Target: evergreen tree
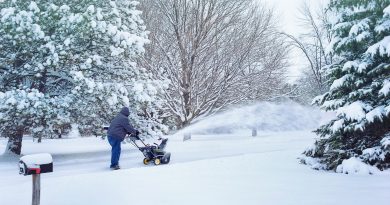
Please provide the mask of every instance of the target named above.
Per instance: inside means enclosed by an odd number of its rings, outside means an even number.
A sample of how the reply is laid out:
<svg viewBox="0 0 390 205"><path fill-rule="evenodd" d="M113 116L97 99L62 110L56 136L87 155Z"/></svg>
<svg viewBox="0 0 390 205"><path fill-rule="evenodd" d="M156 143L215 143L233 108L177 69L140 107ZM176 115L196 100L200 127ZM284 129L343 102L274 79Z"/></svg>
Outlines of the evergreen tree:
<svg viewBox="0 0 390 205"><path fill-rule="evenodd" d="M7 0L0 3L0 134L9 138L7 151L20 154L22 137L25 132L39 138L48 136L62 128L70 127L73 123L77 124L82 134L96 134L100 132L102 125L107 124L122 106L128 106L134 111L131 120L144 130L148 130L149 125L142 123L150 118L139 114L145 106L154 106L155 95L161 91L159 82L152 81L149 73L135 64L136 58L144 52L144 44L148 42L145 27L140 16L141 12L135 9L137 2L122 0L113 1L93 0L64 0L54 1L38 0L34 1L14 0ZM163 126L157 123L153 130L160 131ZM139 92L139 87L144 88L142 93Z"/></svg>
<svg viewBox="0 0 390 205"><path fill-rule="evenodd" d="M320 127L316 132L320 137L316 142L314 147L306 151L305 155L317 158L324 164L324 168L336 170L338 165L344 160L353 157L358 158L364 162L384 169L390 167L390 62L390 0L356 0L352 1L338 0L331 0L328 9L334 14L331 25L332 29L332 39L330 52L334 53L339 60L325 69L331 82L330 90L323 95L315 98L314 102L321 105L322 109L336 111L336 117L328 123Z"/></svg>

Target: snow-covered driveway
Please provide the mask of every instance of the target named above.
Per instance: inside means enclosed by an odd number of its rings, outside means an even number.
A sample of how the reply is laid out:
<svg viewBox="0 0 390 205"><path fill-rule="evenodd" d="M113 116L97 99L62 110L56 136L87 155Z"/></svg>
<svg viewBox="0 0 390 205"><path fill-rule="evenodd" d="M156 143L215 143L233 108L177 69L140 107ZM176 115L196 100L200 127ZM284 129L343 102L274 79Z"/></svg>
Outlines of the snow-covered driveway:
<svg viewBox="0 0 390 205"><path fill-rule="evenodd" d="M144 166L142 163L143 155L128 144L122 145L121 170L117 171L111 171L107 168L109 160L109 147L106 142L96 138L88 138L56 140L46 140L39 145L26 141L23 150L25 154L41 152L49 152L53 154L55 164L54 173L42 175L42 205L71 204L125 204L170 204L300 204L348 204L355 205L371 203L376 204L389 204L390 188L390 175L386 173L370 176L346 175L327 172L315 171L306 166L299 164L297 158L305 147L309 145L315 136L307 130L299 132L287 132L261 133L259 137L254 138L247 135L195 135L191 141L182 142L180 138L172 137L166 149L172 153L171 164L161 166ZM31 177L18 176L17 159L11 159L3 157L0 162L0 204L31 204ZM5 141L1 141L0 148L4 148Z"/></svg>

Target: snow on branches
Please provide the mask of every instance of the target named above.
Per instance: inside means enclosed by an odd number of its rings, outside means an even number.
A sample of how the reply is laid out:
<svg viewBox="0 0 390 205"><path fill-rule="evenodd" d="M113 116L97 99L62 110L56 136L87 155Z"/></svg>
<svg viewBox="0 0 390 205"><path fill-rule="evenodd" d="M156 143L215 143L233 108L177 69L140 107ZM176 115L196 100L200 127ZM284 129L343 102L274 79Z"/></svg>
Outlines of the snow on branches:
<svg viewBox="0 0 390 205"><path fill-rule="evenodd" d="M148 43L147 34L135 2L122 0L116 1L89 0L85 1L49 1L39 0L33 1L10 0L0 3L0 87L4 104L1 109L0 114L8 117L3 119L0 130L8 137L13 132L5 134L5 130L16 125L20 125L23 132L34 133L43 130L51 130L55 123L60 124L78 123L81 130L86 134L97 134L103 124L107 124L122 106L128 106L132 108L133 113L131 120L148 130L157 129L154 133L144 133L149 136L158 132L157 125L151 129L143 122L149 119L145 113L145 107L150 106L155 109L154 96L162 90L158 88L159 82L153 81L146 70L138 67L136 63L138 56L143 54L145 43ZM140 86L147 88L148 92L135 92L134 87ZM9 103L16 99L16 104ZM14 119L8 116L18 116ZM32 94L36 98L29 98ZM159 119L156 114L153 118Z"/></svg>
<svg viewBox="0 0 390 205"><path fill-rule="evenodd" d="M329 11L333 12L332 29L332 53L336 54L339 60L331 65L327 70L328 76L331 81L331 86L328 92L316 98L314 102L326 110L336 111L337 117L321 127L316 132L322 137L316 143L315 148L305 154L319 159L326 164L326 169L334 169L345 173L346 167L357 166L361 161L376 166L381 169L390 168L390 156L387 149L381 144L390 131L388 127L390 123L390 100L389 96L390 88L389 80L390 56L390 9L388 0L367 2L362 0L346 2L339 0L332 0L329 5ZM373 153L385 153L375 160L371 160ZM353 158L360 157L359 161Z"/></svg>

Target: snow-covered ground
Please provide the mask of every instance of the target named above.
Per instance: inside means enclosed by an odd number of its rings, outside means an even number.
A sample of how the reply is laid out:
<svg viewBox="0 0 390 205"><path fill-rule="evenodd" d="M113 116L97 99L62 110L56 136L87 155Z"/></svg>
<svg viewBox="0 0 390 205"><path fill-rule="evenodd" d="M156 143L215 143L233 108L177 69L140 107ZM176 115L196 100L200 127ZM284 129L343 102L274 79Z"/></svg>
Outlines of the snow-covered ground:
<svg viewBox="0 0 390 205"><path fill-rule="evenodd" d="M134 204L170 204L224 204L267 205L290 204L295 205L311 204L376 205L388 205L390 197L390 172L373 175L350 175L311 170L308 166L299 164L297 158L305 148L313 142L314 134L309 131L284 131L282 132L260 132L258 137L252 137L248 134L220 135L193 135L192 140L183 142L181 136L171 137L166 149L172 153L171 164L156 166L152 165L146 166L142 164L143 155L129 144L122 145L121 170L113 171L108 169L110 153L110 148L107 142L99 138L85 138L50 140L45 140L40 144L33 143L29 138L24 141L23 154L46 152L53 154L55 172L42 175L41 205L79 205L92 204L96 205L121 204L125 205ZM31 177L18 175L18 159L1 156L0 161L0 204L31 204ZM5 148L6 140L0 138L0 153Z"/></svg>

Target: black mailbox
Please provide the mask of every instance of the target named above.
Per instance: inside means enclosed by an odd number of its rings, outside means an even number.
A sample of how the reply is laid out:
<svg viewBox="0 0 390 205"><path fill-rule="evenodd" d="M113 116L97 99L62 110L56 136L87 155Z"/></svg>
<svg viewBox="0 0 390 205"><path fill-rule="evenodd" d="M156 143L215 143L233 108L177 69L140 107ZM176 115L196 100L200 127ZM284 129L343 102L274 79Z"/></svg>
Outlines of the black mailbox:
<svg viewBox="0 0 390 205"><path fill-rule="evenodd" d="M19 165L19 173L25 175L39 174L53 172L53 163L52 156L49 154L35 154L33 155L27 155L20 158Z"/></svg>

